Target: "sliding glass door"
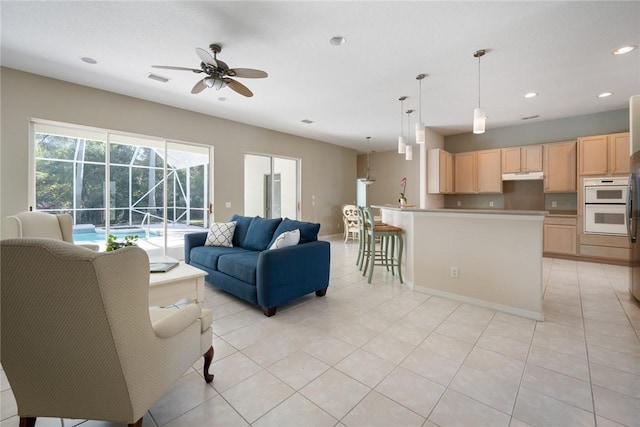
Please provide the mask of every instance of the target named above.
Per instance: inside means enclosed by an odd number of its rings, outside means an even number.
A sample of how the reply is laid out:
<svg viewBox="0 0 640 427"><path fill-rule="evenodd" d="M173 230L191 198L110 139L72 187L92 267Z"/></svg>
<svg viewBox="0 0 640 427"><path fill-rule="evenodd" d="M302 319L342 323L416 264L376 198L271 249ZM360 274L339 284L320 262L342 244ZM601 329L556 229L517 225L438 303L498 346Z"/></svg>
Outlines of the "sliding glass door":
<svg viewBox="0 0 640 427"><path fill-rule="evenodd" d="M244 184L245 188L244 195L244 214L248 216L258 215L267 218L285 218L298 219L299 215L299 194L298 176L299 160L262 155L246 154L245 159Z"/></svg>
<svg viewBox="0 0 640 427"><path fill-rule="evenodd" d="M33 121L34 183L33 209L55 213L66 212L74 217L74 240L106 244L106 236L113 235L118 239L128 235L137 235L139 244L152 255L164 254L177 258L183 258L183 234L208 228L211 181L212 147L154 138Z"/></svg>

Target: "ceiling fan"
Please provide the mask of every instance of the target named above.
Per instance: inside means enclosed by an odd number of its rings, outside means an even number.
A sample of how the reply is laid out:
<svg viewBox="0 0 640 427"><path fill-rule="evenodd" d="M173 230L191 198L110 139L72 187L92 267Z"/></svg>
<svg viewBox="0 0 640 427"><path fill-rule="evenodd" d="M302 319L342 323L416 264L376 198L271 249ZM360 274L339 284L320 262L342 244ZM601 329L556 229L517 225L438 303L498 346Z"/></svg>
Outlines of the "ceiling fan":
<svg viewBox="0 0 640 427"><path fill-rule="evenodd" d="M224 62L216 58L217 54L221 52L222 48L219 44L210 44L209 47L213 53L213 56L205 50L200 48L195 49L197 54L201 60L200 69L171 66L153 65L152 67L156 68L173 70L190 71L197 73L206 73L205 77L197 82L192 88L191 93L196 94L207 88L221 89L227 86L241 95L248 97L252 97L253 93L243 84L230 77L249 78L264 78L269 77L267 73L261 70L245 68L231 68Z"/></svg>

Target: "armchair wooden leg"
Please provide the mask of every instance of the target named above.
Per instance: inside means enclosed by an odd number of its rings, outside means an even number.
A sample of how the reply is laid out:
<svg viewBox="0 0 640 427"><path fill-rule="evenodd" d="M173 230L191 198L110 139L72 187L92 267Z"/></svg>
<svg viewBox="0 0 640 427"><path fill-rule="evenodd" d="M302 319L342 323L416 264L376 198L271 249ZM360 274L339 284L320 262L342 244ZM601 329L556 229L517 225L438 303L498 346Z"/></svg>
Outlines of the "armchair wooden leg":
<svg viewBox="0 0 640 427"><path fill-rule="evenodd" d="M208 351L204 354L204 367L203 372L206 383L210 383L214 380L214 375L209 373L209 368L213 359L214 355L214 350L212 346L211 346Z"/></svg>
<svg viewBox="0 0 640 427"><path fill-rule="evenodd" d="M20 417L19 426L20 427L35 427L36 421L36 417Z"/></svg>
<svg viewBox="0 0 640 427"><path fill-rule="evenodd" d="M142 427L143 425L143 417L134 423L132 423L128 424L128 427Z"/></svg>

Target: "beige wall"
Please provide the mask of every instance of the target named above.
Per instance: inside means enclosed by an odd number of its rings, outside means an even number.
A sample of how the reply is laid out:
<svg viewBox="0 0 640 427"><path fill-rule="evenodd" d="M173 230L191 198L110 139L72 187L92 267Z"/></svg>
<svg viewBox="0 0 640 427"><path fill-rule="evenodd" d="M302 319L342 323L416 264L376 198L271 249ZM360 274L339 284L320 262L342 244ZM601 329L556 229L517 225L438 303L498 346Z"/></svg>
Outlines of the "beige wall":
<svg viewBox="0 0 640 427"><path fill-rule="evenodd" d="M244 152L262 153L301 159L301 219L321 223L321 235L342 233L341 204L355 200L356 152L343 147L239 123L143 100L5 68L1 68L0 213L2 217L28 209L29 153L29 118L36 118L205 144L215 146L214 173L214 201L216 221L226 220L234 213L243 213ZM232 202L232 209L224 208L227 201Z"/></svg>

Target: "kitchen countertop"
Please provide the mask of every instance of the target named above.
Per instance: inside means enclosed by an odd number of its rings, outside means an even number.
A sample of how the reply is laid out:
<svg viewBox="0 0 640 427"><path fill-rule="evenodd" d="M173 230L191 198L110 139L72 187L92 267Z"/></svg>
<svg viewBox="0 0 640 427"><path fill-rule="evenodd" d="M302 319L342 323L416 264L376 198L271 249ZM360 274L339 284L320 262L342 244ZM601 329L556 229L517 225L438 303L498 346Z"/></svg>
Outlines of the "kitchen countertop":
<svg viewBox="0 0 640 427"><path fill-rule="evenodd" d="M397 211L417 212L440 213L453 213L476 214L485 214L508 215L541 215L546 216L549 212L544 210L540 211L536 210L516 210L494 209L464 209L450 208L428 209L424 209L409 207L400 207L396 205L372 205L373 208L385 209Z"/></svg>
<svg viewBox="0 0 640 427"><path fill-rule="evenodd" d="M548 216L559 217L569 217L573 218L577 217L577 211L566 210L551 210L549 211L548 212Z"/></svg>

